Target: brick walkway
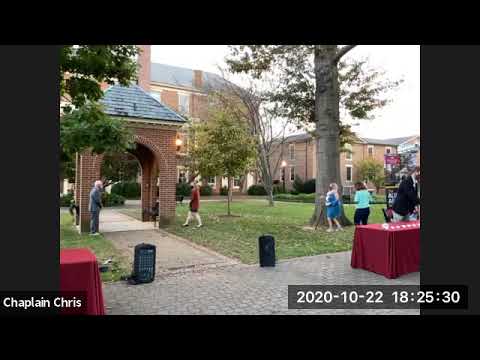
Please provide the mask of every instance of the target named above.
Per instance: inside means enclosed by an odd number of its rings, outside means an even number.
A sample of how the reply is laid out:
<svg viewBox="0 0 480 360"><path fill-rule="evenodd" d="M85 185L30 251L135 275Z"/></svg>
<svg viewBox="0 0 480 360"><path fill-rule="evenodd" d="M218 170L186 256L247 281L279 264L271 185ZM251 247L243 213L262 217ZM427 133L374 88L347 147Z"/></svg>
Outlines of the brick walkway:
<svg viewBox="0 0 480 360"><path fill-rule="evenodd" d="M287 285L306 285L310 284L321 285L418 285L420 281L420 273L413 273L393 280L365 271L350 268L350 252L334 253L279 262L275 268L259 268L258 266L234 265L222 268L159 276L150 284L133 286L122 282L104 284L104 293L108 314L407 314L418 315L420 310L360 310L356 309L344 310L288 310Z"/></svg>

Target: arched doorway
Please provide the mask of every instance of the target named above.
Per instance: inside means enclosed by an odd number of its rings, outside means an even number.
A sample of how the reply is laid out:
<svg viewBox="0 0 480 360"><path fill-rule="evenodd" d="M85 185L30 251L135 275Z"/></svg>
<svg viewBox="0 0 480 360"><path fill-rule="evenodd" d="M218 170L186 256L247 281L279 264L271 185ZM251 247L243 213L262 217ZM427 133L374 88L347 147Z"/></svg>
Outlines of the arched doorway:
<svg viewBox="0 0 480 360"><path fill-rule="evenodd" d="M106 113L127 122L127 126L133 134L136 147L132 152L138 159L142 167L141 202L142 210L152 209L158 198L159 204L159 225L170 223L174 219L176 203L175 195L177 171L176 146L177 130L186 122L183 118L153 98L136 85L125 87L118 85L114 85L106 91L102 100ZM89 194L94 182L101 178L101 167L103 155L87 151L76 155L75 201L79 206L79 232L89 232L90 214L88 210ZM151 216L147 210L142 216L142 221L151 221Z"/></svg>

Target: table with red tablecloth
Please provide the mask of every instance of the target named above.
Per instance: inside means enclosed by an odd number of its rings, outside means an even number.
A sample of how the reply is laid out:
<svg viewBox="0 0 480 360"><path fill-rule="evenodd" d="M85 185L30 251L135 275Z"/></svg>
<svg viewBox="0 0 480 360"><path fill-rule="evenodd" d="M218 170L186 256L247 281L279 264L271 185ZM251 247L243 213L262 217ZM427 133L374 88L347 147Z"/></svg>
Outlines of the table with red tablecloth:
<svg viewBox="0 0 480 360"><path fill-rule="evenodd" d="M105 315L105 310L103 298L102 285L96 256L88 249L63 249L60 253L60 287L61 293L74 292L83 293L86 297L86 304L81 310L81 314L88 315ZM78 314L78 309L71 309L63 308L61 314Z"/></svg>
<svg viewBox="0 0 480 360"><path fill-rule="evenodd" d="M410 222L402 222L383 224L360 225L356 227L355 232L351 260L351 267L363 269L383 275L390 279L395 278L408 273L419 271L420 259L420 221L412 221ZM384 228L388 225L388 229Z"/></svg>

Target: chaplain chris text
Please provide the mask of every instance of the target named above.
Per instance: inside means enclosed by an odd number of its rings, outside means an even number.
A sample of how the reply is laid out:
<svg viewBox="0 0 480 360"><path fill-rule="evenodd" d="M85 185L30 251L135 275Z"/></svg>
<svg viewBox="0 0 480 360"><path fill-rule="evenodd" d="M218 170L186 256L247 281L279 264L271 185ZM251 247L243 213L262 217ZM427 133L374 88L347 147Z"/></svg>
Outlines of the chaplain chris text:
<svg viewBox="0 0 480 360"><path fill-rule="evenodd" d="M24 309L35 308L78 308L82 307L82 300L75 297L70 298L58 297L52 297L48 299L43 297L39 298L29 297L31 298L22 298L18 299L14 297L5 297L2 302L3 307L8 308L20 308Z"/></svg>

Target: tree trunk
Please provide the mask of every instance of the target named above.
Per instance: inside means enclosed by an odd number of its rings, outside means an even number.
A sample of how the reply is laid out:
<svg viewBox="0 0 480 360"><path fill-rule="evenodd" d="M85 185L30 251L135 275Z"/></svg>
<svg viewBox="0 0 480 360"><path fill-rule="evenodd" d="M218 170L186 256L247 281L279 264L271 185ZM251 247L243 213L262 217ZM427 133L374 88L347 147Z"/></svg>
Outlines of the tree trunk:
<svg viewBox="0 0 480 360"><path fill-rule="evenodd" d="M232 177L228 177L228 187L227 206L227 215L230 216L231 216L230 203L231 203L232 195Z"/></svg>
<svg viewBox="0 0 480 360"><path fill-rule="evenodd" d="M270 178L270 181L268 185L265 181L264 186L264 187L267 193L267 198L269 205L269 206L273 207L274 206L273 189L273 182Z"/></svg>
<svg viewBox="0 0 480 360"><path fill-rule="evenodd" d="M316 172L316 187L315 210L309 222L313 225L327 225L325 198L330 183L336 183L339 187L339 194L341 197L342 191L342 185L341 185L339 152L340 148L339 133L339 104L340 98L339 94L338 71L337 66L334 60L336 53L337 45L315 45L314 61L316 82L315 103L315 121L316 127L315 131L317 171ZM344 226L350 223L344 214L343 205L341 207L341 215L339 220Z"/></svg>

